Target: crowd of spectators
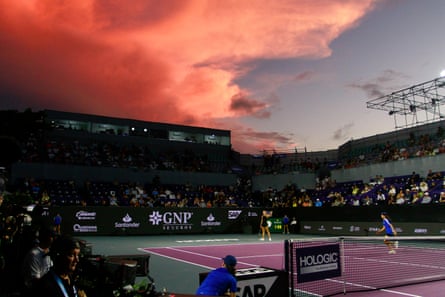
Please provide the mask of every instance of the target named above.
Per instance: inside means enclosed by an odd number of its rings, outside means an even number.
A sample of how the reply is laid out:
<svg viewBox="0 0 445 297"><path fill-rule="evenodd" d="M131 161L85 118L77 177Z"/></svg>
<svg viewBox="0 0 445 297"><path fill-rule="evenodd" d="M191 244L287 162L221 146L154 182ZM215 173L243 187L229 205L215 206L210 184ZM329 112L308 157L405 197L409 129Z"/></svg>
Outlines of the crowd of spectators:
<svg viewBox="0 0 445 297"><path fill-rule="evenodd" d="M346 168L352 168L360 166L378 163L406 160L406 159L432 156L445 153L445 132L443 128L439 126L435 132L430 134L423 134L416 136L413 132L409 134L407 138L400 141L387 141L384 143L372 145L372 147L367 150L367 153L361 153L357 155L353 153L339 162L339 166Z"/></svg>
<svg viewBox="0 0 445 297"><path fill-rule="evenodd" d="M429 172L427 176L422 178L415 174L409 177L387 177L377 176L370 182L356 181L338 184L328 176L321 178L317 177L315 189L300 189L295 185L288 185L282 189L269 188L262 191L252 191L250 178L241 175L236 184L230 186L212 185L193 185L189 184L175 185L162 184L159 179L143 184L118 181L107 183L99 181L88 181L81 185L65 180L38 180L31 178L20 180L14 187L14 196L29 197L30 202L45 205L84 205L107 206L156 207L228 207L232 206L249 207L294 207L363 206L381 204L414 204L445 203L445 198L443 176L441 172ZM99 145L95 143L83 145L77 142L71 143L61 143L53 140L45 143L44 157L39 153L38 138L29 137L23 149L23 162L43 162L69 164L82 164L90 166L101 166L122 167L148 165L153 169L180 170L198 170L206 166L204 161L191 154L184 153L180 158L177 154L165 154L156 158L147 150L139 146L121 147L108 144ZM425 144L428 138L422 137ZM435 153L441 153L440 149ZM424 156L418 153L418 157Z"/></svg>
<svg viewBox="0 0 445 297"><path fill-rule="evenodd" d="M152 181L144 184L136 182L117 182L87 181L80 186L74 180L40 180L33 178L20 179L15 186L16 196L24 196L29 197L28 201L44 205L78 205L109 206L150 207L228 207L233 206L248 207L261 206L260 202L254 196L251 191L251 181L247 178L239 177L234 185L227 186L215 185L193 185L189 183L178 185L161 183L157 175Z"/></svg>
<svg viewBox="0 0 445 297"><path fill-rule="evenodd" d="M81 185L65 180L37 180L33 178L24 179L14 186L14 196L29 197L31 201L45 205L82 205L148 207L226 207L230 206L253 207L311 207L334 206L362 206L380 204L424 204L444 201L442 173L430 173L425 178L409 179L403 183L395 182L394 177L377 176L374 180L368 182L360 181L338 184L326 174L322 177L318 175L315 189L300 189L295 185L289 185L281 189L268 188L262 191L252 191L249 174L240 175L237 183L231 186L211 185L173 185L161 184L159 180L141 184L119 181L108 183L97 181L89 181ZM99 167L132 168L143 170L165 170L191 172L211 172L214 167L205 155L200 155L188 150L172 150L154 153L148 145L122 143L118 144L104 141L99 142L91 139L87 141L54 139L38 131L31 131L22 141L20 162L77 165ZM333 162L326 159L292 158L291 154L264 153L262 168L252 168L251 174L282 173L293 171L317 172L333 164L338 167L353 167L371 163L403 160L408 158L429 156L445 152L444 130L439 128L434 134L417 137L411 132L406 141L394 143L387 142L383 145L376 145L371 154L359 157L355 160ZM230 172L231 165L227 163L223 172Z"/></svg>
<svg viewBox="0 0 445 297"><path fill-rule="evenodd" d="M421 177L415 172L409 175L388 177L384 178L383 176L378 175L368 182L359 181L355 181L336 184L331 182L327 187L312 192L316 200L321 200L323 205L338 206L358 206L381 205L410 205L440 203L445 203L445 181L444 172L434 172L430 169L426 177Z"/></svg>
<svg viewBox="0 0 445 297"><path fill-rule="evenodd" d="M432 156L445 153L445 132L440 126L433 134L422 134L417 136L413 133L409 133L408 138L396 141L387 141L383 143L379 143L369 144L365 147L355 147L355 144L351 144L351 148L347 152L339 153L336 159L313 157L306 152L284 153L264 151L261 156L256 156L255 159L261 158L262 162L260 165L251 165L250 172L255 175L268 174L282 174L292 172L317 172L324 169L338 169L342 168L347 169L373 164L405 160L407 159Z"/></svg>
<svg viewBox="0 0 445 297"><path fill-rule="evenodd" d="M432 156L445 153L445 132L440 126L434 133L417 136L413 133L409 133L408 138L391 142L370 144L367 148L356 149L352 147L349 153L340 153L336 159L312 157L307 152L281 153L264 151L261 156L252 156L253 162L249 165L242 165L228 155L218 160L211 160L207 154L198 154L188 149L172 149L160 151L155 151L147 144L118 144L111 142L68 140L55 139L44 133L37 131L30 132L22 142L21 162L43 162L48 163L108 167L131 168L142 170L162 170L196 172L232 172L233 166L251 175L272 174L281 174L291 172L316 172L326 169L351 168L378 163L405 160L411 158Z"/></svg>
<svg viewBox="0 0 445 297"><path fill-rule="evenodd" d="M22 149L22 156L20 161L30 163L38 162L56 164L81 165L99 167L132 168L143 170L171 170L193 172L211 172L212 169L206 155L200 155L195 153L191 150L177 150L173 149L157 153L153 152L148 145L134 144L118 144L107 142L85 141L83 143L77 140L69 141L64 141L53 139L44 141L38 134L31 133L28 138Z"/></svg>
<svg viewBox="0 0 445 297"><path fill-rule="evenodd" d="M328 178L315 189L303 189L294 184L289 184L281 189L275 189L271 187L261 191L252 191L250 179L240 177L236 184L228 186L215 185L169 184L163 184L156 178L152 181L145 184L130 182L112 182L88 181L81 185L77 185L74 181L56 180L39 180L32 178L21 180L16 189L16 196L27 196L30 202L48 206L53 205L62 205L149 207L209 208L216 207L262 207L283 208L306 207L350 207L380 205L413 205L422 204L445 203L445 177L443 172L434 172L430 171L427 176L421 177L416 173L404 176L389 177L377 176L368 182L356 181L338 183Z"/></svg>

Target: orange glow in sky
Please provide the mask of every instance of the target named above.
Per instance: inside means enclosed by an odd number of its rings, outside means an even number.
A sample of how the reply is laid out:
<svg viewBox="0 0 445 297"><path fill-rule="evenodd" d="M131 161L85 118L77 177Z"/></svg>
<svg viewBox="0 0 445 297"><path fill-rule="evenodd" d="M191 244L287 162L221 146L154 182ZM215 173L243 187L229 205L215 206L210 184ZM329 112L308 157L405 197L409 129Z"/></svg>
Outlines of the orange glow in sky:
<svg viewBox="0 0 445 297"><path fill-rule="evenodd" d="M258 60L276 60L293 58L308 59L321 59L331 56L330 44L344 32L357 26L365 15L374 9L376 0L299 0L254 0L226 0L222 1L188 0L151 1L145 0L89 0L67 1L39 0L0 0L0 37L2 45L0 49L1 82L3 107L14 106L23 109L30 106L33 110L50 109L207 127L232 130L233 149L244 153L261 151L264 147L292 148L300 145L299 140L279 131L258 130L243 120L250 118L267 121L274 111L274 107L281 99L270 91L283 82L306 79L310 74L297 71L291 75L253 77L267 93L238 83L255 69Z"/></svg>

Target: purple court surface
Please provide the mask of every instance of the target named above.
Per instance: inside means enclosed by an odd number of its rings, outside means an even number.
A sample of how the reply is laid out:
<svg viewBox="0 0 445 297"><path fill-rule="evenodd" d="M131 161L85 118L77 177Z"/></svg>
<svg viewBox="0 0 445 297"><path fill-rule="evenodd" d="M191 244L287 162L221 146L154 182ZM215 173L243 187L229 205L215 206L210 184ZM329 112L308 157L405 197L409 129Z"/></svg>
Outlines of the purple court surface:
<svg viewBox="0 0 445 297"><path fill-rule="evenodd" d="M199 284L198 279L199 273L206 272L221 265L221 258L228 254L236 255L238 262L237 269L260 267L265 267L281 271L285 267L284 244L285 239L301 237L297 235L288 235L274 234L272 241L260 241L256 234L213 234L211 235L131 236L117 237L85 237L84 239L92 245L94 254L112 255L142 253L150 255L150 274L156 281L157 288L165 287L171 292L187 294L193 294ZM445 281L437 281L420 284L362 292L348 292L346 296L359 297L365 296L382 297L440 297L445 296ZM402 268L399 273L404 273ZM366 269L366 264L362 269Z"/></svg>

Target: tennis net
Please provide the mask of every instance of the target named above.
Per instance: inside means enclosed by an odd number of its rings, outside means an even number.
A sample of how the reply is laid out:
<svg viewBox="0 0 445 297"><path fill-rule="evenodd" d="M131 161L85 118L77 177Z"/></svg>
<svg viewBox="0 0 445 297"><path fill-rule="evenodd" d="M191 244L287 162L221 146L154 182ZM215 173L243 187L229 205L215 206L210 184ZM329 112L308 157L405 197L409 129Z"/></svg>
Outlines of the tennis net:
<svg viewBox="0 0 445 297"><path fill-rule="evenodd" d="M306 239L293 239L285 241L285 268L288 272L292 297L309 297L332 296L349 292L366 291L391 288L401 286L432 281L445 280L445 236L409 236L391 237L386 245L382 236L354 237L325 237Z"/></svg>

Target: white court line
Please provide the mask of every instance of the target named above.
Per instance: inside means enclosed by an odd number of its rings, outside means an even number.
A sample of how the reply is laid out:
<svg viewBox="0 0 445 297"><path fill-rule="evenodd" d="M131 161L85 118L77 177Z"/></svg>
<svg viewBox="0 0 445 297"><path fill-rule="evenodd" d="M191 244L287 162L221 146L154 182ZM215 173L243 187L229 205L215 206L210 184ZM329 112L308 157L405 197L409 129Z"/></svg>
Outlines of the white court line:
<svg viewBox="0 0 445 297"><path fill-rule="evenodd" d="M257 244L255 243L245 243L238 241L233 241L228 244L222 244L224 243L218 244L214 244L208 245L206 246L212 247L225 246L229 246L246 245ZM219 243L223 241L215 241L209 240L211 241L204 241L190 240L188 241L175 241L178 243L191 243L189 244L198 243L202 243L217 242ZM172 247L180 247L182 248L187 247L201 247L204 245L180 245Z"/></svg>
<svg viewBox="0 0 445 297"><path fill-rule="evenodd" d="M240 240L236 238L234 239L212 239L194 240L178 240L175 242L180 243L198 243L205 242L203 243L214 242L231 242L235 241L239 242Z"/></svg>
<svg viewBox="0 0 445 297"><path fill-rule="evenodd" d="M360 257L352 256L345 256L345 258L351 258L364 261L369 262L381 263L398 265L425 268L432 268L441 270L445 270L445 267L441 266L425 264L414 263L397 261L393 261L381 259L372 259Z"/></svg>
<svg viewBox="0 0 445 297"><path fill-rule="evenodd" d="M205 268L210 270L215 268L216 267L211 267L203 265L202 265L192 262L177 258L165 255L160 253L144 250L144 252L156 255L169 259L188 264L200 267Z"/></svg>
<svg viewBox="0 0 445 297"><path fill-rule="evenodd" d="M208 269L213 269L216 267L210 267L178 258L170 256L168 256L158 252L153 252L149 249L168 249L181 252L182 253L186 253L202 257L221 260L221 258L199 253L183 250L183 248L198 248L203 246L197 245L187 245L185 246L156 247L151 247L139 248L137 249L146 253L150 253L166 258L178 261L184 263ZM237 242L240 241L238 238L234 238L230 239L208 239L176 241L176 242L181 243L220 242L232 242L229 244L220 244L210 245L206 247L222 247L235 246L258 245L266 246L271 245L282 245L282 241L268 242L255 242L249 243ZM283 257L284 262L284 257L282 253L278 254L272 254L253 256L249 256L241 257L237 256L238 259L244 259L259 257L277 257L275 256ZM259 264L254 264L243 262L238 261L238 263L241 263L249 267L259 267Z"/></svg>
<svg viewBox="0 0 445 297"><path fill-rule="evenodd" d="M352 286L359 287L372 290L385 292L393 294L411 297L424 297L420 295L416 295L408 293L393 290L385 289L378 289L375 287L360 284L348 282L339 281L341 280L326 279L327 281L344 284ZM361 293L359 292L349 292L352 293Z"/></svg>
<svg viewBox="0 0 445 297"><path fill-rule="evenodd" d="M147 250L142 250L145 252L154 254L163 257L178 261L184 263L190 264L196 266L205 268L209 269L213 269L216 267L211 267L193 262L188 261L178 258L151 251L149 249ZM208 258L212 259L221 260L222 262L222 257L216 257L194 252L184 250L172 247L167 247L165 248L160 248L163 249L167 249L176 251L187 254L191 254L196 256ZM254 267L259 267L259 265L242 262L238 261L238 263L241 263L247 266Z"/></svg>
<svg viewBox="0 0 445 297"><path fill-rule="evenodd" d="M148 253L154 254L162 257L180 262L204 268L210 270L214 269L216 267L211 267L193 262L188 261L174 257L168 256L164 254L159 253L150 251L149 249L139 248L138 250ZM209 256L204 254L193 252L186 251L178 249L171 247L161 248L162 249L169 249L185 253L196 255L201 257L205 257L213 259L220 259L219 257ZM402 296L413 297L422 297L424 296L406 293L393 290L381 289L377 291L381 291ZM368 286L356 283L346 282L345 284L358 287L369 289L377 290L375 287ZM325 279L328 281L340 283L344 283L345 282L337 280L329 279ZM253 265L248 263L240 262L246 265L254 267L258 267L258 265ZM249 256L243 258L257 257L255 256ZM302 291L299 289L295 288L295 290ZM355 291L350 293L356 293Z"/></svg>
<svg viewBox="0 0 445 297"><path fill-rule="evenodd" d="M261 241L257 242L252 242L246 243L241 242L226 244L216 244L208 245L208 247L212 247L231 246L237 246L256 245L268 246L273 245L279 245L280 247L283 245L282 242L277 242L279 241L273 242L266 242ZM176 246L170 246L172 247L185 248L202 247L202 245L180 245ZM198 243L198 240L191 240L189 241L175 241L178 243L194 243L194 242ZM169 247L161 246L154 246L150 247L144 247L147 248L167 248ZM212 240L211 240L209 241L199 241L202 242L206 242L204 243L213 242ZM219 240L217 241L213 241L216 242L222 242Z"/></svg>
<svg viewBox="0 0 445 297"><path fill-rule="evenodd" d="M220 257L211 256L200 253L189 251L185 251L181 249L170 247L171 248L166 248L168 249L178 251L183 253L190 254L197 256L220 260L222 261L222 258ZM238 263L241 263L248 266L254 267L258 267L258 265L255 265L248 263L238 261ZM238 260L241 257L237 257Z"/></svg>
<svg viewBox="0 0 445 297"><path fill-rule="evenodd" d="M380 289L380 291L382 291L395 294L398 295L400 295L412 297L422 297L424 296L418 295L416 295L402 292L398 291L384 289Z"/></svg>

